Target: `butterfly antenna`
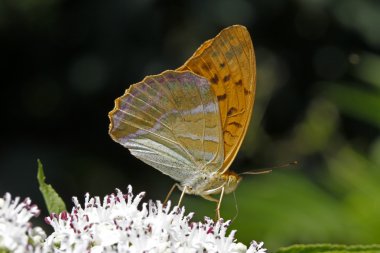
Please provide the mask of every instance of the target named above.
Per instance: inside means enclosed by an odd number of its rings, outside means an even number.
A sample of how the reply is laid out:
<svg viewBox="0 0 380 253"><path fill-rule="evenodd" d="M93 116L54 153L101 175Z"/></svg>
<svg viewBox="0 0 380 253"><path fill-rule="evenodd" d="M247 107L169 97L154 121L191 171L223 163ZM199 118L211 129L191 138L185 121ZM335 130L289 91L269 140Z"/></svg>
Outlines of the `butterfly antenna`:
<svg viewBox="0 0 380 253"><path fill-rule="evenodd" d="M271 173L273 169L283 168L286 167L299 164L298 163L298 161L293 161L286 163L282 164L266 169L262 169L251 171L250 171L239 173L239 175L243 175L250 174L248 175L264 174Z"/></svg>
<svg viewBox="0 0 380 253"><path fill-rule="evenodd" d="M233 193L234 198L235 202L235 205L236 213L234 217L233 218L231 223L235 221L234 220L238 217L239 212L237 200L236 195L234 190Z"/></svg>

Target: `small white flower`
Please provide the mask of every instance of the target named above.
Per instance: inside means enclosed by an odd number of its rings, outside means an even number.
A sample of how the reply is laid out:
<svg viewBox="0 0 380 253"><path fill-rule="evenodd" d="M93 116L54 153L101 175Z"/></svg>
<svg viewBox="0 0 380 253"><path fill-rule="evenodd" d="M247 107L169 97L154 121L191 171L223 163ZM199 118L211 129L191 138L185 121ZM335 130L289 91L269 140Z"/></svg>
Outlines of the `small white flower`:
<svg viewBox="0 0 380 253"><path fill-rule="evenodd" d="M46 240L44 247L44 252L89 252L94 253L107 252L187 252L234 252L265 253L266 249L262 248L263 244L253 241L248 249L244 244L236 242L234 238L236 230L227 235L227 229L230 222L219 221L215 222L208 218L203 222L191 222L192 213L185 215L184 208L175 207L171 208L170 203L164 207L160 201L145 203L138 207L145 193L141 193L134 197L132 193L132 187L128 186L128 193L124 195L118 188L115 194L108 195L101 201L99 197L90 197L89 193L85 195L85 202L82 207L77 198L73 198L74 207L70 213L64 212L58 215L54 214L46 218L46 222L52 226L54 231Z"/></svg>
<svg viewBox="0 0 380 253"><path fill-rule="evenodd" d="M40 211L36 206L31 204L31 200L28 198L21 202L19 197L12 199L10 194L6 193L3 198L0 198L0 248L4 248L12 252L32 252L45 240L46 236L45 232L40 227L32 228L29 222L30 218L39 215Z"/></svg>
<svg viewBox="0 0 380 253"><path fill-rule="evenodd" d="M248 250L247 249L247 253L266 253L266 250L268 249L262 248L262 247L264 243L263 242L257 243L256 241L252 241Z"/></svg>

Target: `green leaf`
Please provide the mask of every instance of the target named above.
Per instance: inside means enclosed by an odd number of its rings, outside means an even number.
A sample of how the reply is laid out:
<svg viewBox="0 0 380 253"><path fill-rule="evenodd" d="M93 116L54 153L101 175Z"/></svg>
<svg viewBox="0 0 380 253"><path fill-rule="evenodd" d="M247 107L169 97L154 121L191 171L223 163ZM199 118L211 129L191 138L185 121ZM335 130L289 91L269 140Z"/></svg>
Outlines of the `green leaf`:
<svg viewBox="0 0 380 253"><path fill-rule="evenodd" d="M43 165L39 159L37 160L38 164L38 172L37 177L39 184L39 188L42 194L46 204L49 213L59 213L63 211L66 211L66 207L64 202L62 199L54 189L51 185L45 183L45 177L43 169Z"/></svg>
<svg viewBox="0 0 380 253"><path fill-rule="evenodd" d="M0 248L0 253L10 253L10 250L9 250L5 248Z"/></svg>
<svg viewBox="0 0 380 253"><path fill-rule="evenodd" d="M288 247L281 248L276 252L279 253L318 253L322 252L327 253L343 253L347 252L366 253L376 253L380 252L380 245L376 244L372 245L353 245L349 246L345 245L325 244L312 244L310 245L295 245Z"/></svg>

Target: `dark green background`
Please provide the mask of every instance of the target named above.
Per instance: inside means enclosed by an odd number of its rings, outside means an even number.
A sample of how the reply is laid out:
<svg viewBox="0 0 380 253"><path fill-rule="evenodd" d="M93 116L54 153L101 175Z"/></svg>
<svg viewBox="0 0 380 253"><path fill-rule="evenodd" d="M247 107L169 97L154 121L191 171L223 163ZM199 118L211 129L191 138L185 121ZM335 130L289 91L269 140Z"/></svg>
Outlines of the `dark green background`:
<svg viewBox="0 0 380 253"><path fill-rule="evenodd" d="M238 172L271 166L294 160L299 160L299 167L275 170L272 174L260 176L246 176L236 192L237 205L232 195L227 197L222 207L222 216L231 219L238 214L231 227L238 230L237 238L245 243L253 239L264 240L270 250L295 243L333 242L338 243L379 243L380 233L380 137L380 2L348 0L273 1L215 0L211 1L99 0L0 0L0 34L1 92L0 191L23 197L29 196L42 208L42 198L39 194L36 179L36 159L40 158L45 166L47 179L69 204L72 195L82 197L85 192L102 196L113 191L117 187L125 191L128 184L132 184L136 192L147 191L147 199L163 199L174 181L132 157L127 150L111 140L107 133L109 123L107 114L113 107L113 100L122 94L129 84L140 81L144 76L180 66L202 42L215 36L222 28L234 24L246 25L252 35L257 58L257 95L253 118L245 141L231 169ZM188 210L196 211L196 220L206 215L213 216L214 204L192 195L184 200Z"/></svg>

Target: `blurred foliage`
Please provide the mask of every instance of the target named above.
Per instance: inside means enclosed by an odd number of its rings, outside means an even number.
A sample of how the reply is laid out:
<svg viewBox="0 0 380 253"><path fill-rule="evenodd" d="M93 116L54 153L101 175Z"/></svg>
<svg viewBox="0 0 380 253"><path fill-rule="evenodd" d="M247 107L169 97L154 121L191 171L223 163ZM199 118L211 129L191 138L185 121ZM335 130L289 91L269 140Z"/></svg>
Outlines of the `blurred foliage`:
<svg viewBox="0 0 380 253"><path fill-rule="evenodd" d="M232 168L238 172L267 167L298 159L299 167L277 170L270 174L259 176L247 176L236 191L236 203L232 194L228 195L222 205L223 217L234 219L232 229L238 229L237 238L247 243L251 240L264 240L270 250L296 243L379 243L380 185L380 117L380 2L375 0L304 0L278 1L254 0L164 1L152 0L78 1L60 0L0 0L0 62L2 66L0 101L2 112L0 159L0 192L10 191L13 195L29 196L41 207L43 202L36 187L34 163L39 156L48 169L47 177L68 204L73 195L81 197L86 191L99 196L112 192L115 187L122 189L132 183L135 192L147 191L147 198L163 199L173 181L134 158L124 149L112 141L107 134L108 124L107 112L113 108L113 100L122 94L129 84L137 82L148 74L155 74L167 69L174 69L183 63L202 42L214 36L224 27L237 23L247 26L253 38L257 61L257 93L253 118L243 146ZM214 216L215 205L198 197L190 196L185 198L186 209L195 211L198 219L205 215Z"/></svg>
<svg viewBox="0 0 380 253"><path fill-rule="evenodd" d="M322 252L329 253L329 252L333 253L341 252L341 253L345 252L370 253L379 252L380 250L380 246L378 245L356 245L350 246L338 245L324 244L320 244L318 245L297 245L289 247L283 248L282 248L276 252L279 253L313 253Z"/></svg>

